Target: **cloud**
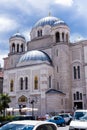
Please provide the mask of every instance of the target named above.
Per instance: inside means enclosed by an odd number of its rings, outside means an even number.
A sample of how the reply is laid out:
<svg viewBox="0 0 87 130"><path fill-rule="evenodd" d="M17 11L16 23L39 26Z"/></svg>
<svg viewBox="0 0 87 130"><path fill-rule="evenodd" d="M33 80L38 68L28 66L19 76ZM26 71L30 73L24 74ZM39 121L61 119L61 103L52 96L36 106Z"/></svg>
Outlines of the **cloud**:
<svg viewBox="0 0 87 130"><path fill-rule="evenodd" d="M70 41L74 43L75 42L86 39L86 38L81 35L82 34L77 33L73 33L72 35L71 33L70 40Z"/></svg>
<svg viewBox="0 0 87 130"><path fill-rule="evenodd" d="M30 33L31 29L29 29L25 31L24 30L23 34L27 41L30 41Z"/></svg>
<svg viewBox="0 0 87 130"><path fill-rule="evenodd" d="M7 57L7 52L3 52L6 54L2 54L4 53L0 51L0 66L3 67L4 63L4 62L3 58Z"/></svg>
<svg viewBox="0 0 87 130"><path fill-rule="evenodd" d="M8 17L0 16L0 33L3 32L7 32L13 30L19 26L17 22L16 21L9 18Z"/></svg>
<svg viewBox="0 0 87 130"><path fill-rule="evenodd" d="M73 0L55 0L56 5L57 4L60 4L64 6L72 6L73 2Z"/></svg>

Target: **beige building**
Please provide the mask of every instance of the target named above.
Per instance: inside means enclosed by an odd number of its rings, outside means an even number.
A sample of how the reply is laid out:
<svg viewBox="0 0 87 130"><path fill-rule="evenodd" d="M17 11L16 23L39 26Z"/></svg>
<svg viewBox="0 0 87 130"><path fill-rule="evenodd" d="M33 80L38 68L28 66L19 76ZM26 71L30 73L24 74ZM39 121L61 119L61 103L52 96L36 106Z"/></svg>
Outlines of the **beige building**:
<svg viewBox="0 0 87 130"><path fill-rule="evenodd" d="M86 104L87 92L87 41L80 41L72 44L70 41L70 29L66 23L58 18L52 16L48 16L39 20L33 27L31 31L30 36L31 40L27 42L26 41L24 36L23 36L19 33L17 33L10 37L9 42L9 52L8 56L4 60L4 79L3 90L4 92L9 94L11 98L10 108L11 107L15 109L20 107L21 106L22 108L26 107L30 108L31 107L37 108L37 111L34 112L35 115L44 115L47 113L60 112L62 111L67 112L71 112L76 107L81 109L86 108L87 108Z"/></svg>

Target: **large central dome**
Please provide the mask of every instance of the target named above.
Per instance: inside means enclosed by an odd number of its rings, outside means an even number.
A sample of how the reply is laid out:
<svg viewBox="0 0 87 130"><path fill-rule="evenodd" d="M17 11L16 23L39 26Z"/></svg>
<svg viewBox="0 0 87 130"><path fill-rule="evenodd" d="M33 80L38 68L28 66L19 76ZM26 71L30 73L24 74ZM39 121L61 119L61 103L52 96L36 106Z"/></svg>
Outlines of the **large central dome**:
<svg viewBox="0 0 87 130"><path fill-rule="evenodd" d="M31 50L33 51L30 51L26 53L19 59L18 66L22 66L20 65L24 66L22 65L28 65L42 63L46 63L51 64L52 62L49 56L44 52L36 50Z"/></svg>
<svg viewBox="0 0 87 130"><path fill-rule="evenodd" d="M34 26L34 29L36 27L43 26L47 25L54 26L57 24L67 24L65 22L56 17L50 16L46 17L45 17L39 20Z"/></svg>

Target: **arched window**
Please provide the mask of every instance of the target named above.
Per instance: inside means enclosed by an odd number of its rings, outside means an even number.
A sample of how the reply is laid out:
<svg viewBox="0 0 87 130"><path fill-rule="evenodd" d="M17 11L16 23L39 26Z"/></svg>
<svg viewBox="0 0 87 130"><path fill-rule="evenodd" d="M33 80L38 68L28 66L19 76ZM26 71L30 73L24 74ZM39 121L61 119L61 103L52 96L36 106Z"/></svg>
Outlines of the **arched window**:
<svg viewBox="0 0 87 130"><path fill-rule="evenodd" d="M12 52L15 52L15 43L13 43L12 46Z"/></svg>
<svg viewBox="0 0 87 130"><path fill-rule="evenodd" d="M77 78L76 73L76 67L74 65L73 69L74 73L74 79L76 79Z"/></svg>
<svg viewBox="0 0 87 130"><path fill-rule="evenodd" d="M75 94L74 92L74 100L82 100L82 93L79 93L78 90Z"/></svg>
<svg viewBox="0 0 87 130"><path fill-rule="evenodd" d="M37 34L39 38L40 37L42 36L42 30L38 30Z"/></svg>
<svg viewBox="0 0 87 130"><path fill-rule="evenodd" d="M20 90L23 90L23 78L20 78Z"/></svg>
<svg viewBox="0 0 87 130"><path fill-rule="evenodd" d="M51 76L49 76L49 88L51 88Z"/></svg>
<svg viewBox="0 0 87 130"><path fill-rule="evenodd" d="M38 89L38 78L39 77L35 76L34 81L34 89Z"/></svg>
<svg viewBox="0 0 87 130"><path fill-rule="evenodd" d="M28 79L29 78L25 77L25 89L28 89Z"/></svg>
<svg viewBox="0 0 87 130"><path fill-rule="evenodd" d="M74 100L76 100L76 94L75 93L73 94Z"/></svg>
<svg viewBox="0 0 87 130"><path fill-rule="evenodd" d="M59 42L60 42L60 33L58 31L55 36L56 38L56 43Z"/></svg>
<svg viewBox="0 0 87 130"><path fill-rule="evenodd" d="M80 93L80 100L82 100L82 93Z"/></svg>
<svg viewBox="0 0 87 130"><path fill-rule="evenodd" d="M62 34L62 40L64 43L64 31Z"/></svg>
<svg viewBox="0 0 87 130"><path fill-rule="evenodd" d="M21 46L21 52L23 52L23 43Z"/></svg>
<svg viewBox="0 0 87 130"><path fill-rule="evenodd" d="M79 100L79 92L76 92L77 100Z"/></svg>
<svg viewBox="0 0 87 130"><path fill-rule="evenodd" d="M17 44L17 52L19 52L19 44Z"/></svg>
<svg viewBox="0 0 87 130"><path fill-rule="evenodd" d="M78 79L80 79L80 66L77 67L78 73Z"/></svg>
<svg viewBox="0 0 87 130"><path fill-rule="evenodd" d="M14 87L14 83L12 79L10 82L10 91L13 92Z"/></svg>

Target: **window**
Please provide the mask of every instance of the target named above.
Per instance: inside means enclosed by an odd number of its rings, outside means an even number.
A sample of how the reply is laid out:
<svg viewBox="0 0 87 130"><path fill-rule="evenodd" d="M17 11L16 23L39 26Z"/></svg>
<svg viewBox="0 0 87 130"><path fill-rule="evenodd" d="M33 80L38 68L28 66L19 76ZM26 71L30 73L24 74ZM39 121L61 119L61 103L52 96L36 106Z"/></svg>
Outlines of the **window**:
<svg viewBox="0 0 87 130"><path fill-rule="evenodd" d="M23 78L20 78L20 90L23 90Z"/></svg>
<svg viewBox="0 0 87 130"><path fill-rule="evenodd" d="M12 46L12 52L15 52L15 43L13 43Z"/></svg>
<svg viewBox="0 0 87 130"><path fill-rule="evenodd" d="M40 37L42 36L42 30L38 30L37 34L38 32L37 36L38 34L38 37Z"/></svg>
<svg viewBox="0 0 87 130"><path fill-rule="evenodd" d="M76 76L76 67L75 66L73 67L74 73L74 79L78 78Z"/></svg>
<svg viewBox="0 0 87 130"><path fill-rule="evenodd" d="M25 89L28 89L28 79L29 78L25 77Z"/></svg>
<svg viewBox="0 0 87 130"><path fill-rule="evenodd" d="M17 52L19 52L19 44L17 44Z"/></svg>
<svg viewBox="0 0 87 130"><path fill-rule="evenodd" d="M74 100L82 100L82 93L79 93L77 90L77 92L73 94L74 98Z"/></svg>
<svg viewBox="0 0 87 130"><path fill-rule="evenodd" d="M23 52L23 43L21 46L21 52Z"/></svg>
<svg viewBox="0 0 87 130"><path fill-rule="evenodd" d="M64 31L62 34L62 40L64 43Z"/></svg>
<svg viewBox="0 0 87 130"><path fill-rule="evenodd" d="M75 66L73 67L74 75L74 79L80 79L80 66Z"/></svg>
<svg viewBox="0 0 87 130"><path fill-rule="evenodd" d="M77 67L78 75L78 79L80 79L80 66Z"/></svg>
<svg viewBox="0 0 87 130"><path fill-rule="evenodd" d="M13 92L14 84L13 80L11 80L10 83L10 91Z"/></svg>
<svg viewBox="0 0 87 130"><path fill-rule="evenodd" d="M38 89L38 78L39 77L35 76L34 81L34 89Z"/></svg>
<svg viewBox="0 0 87 130"><path fill-rule="evenodd" d="M56 43L59 42L60 42L60 33L58 31L55 36L56 38Z"/></svg>
<svg viewBox="0 0 87 130"><path fill-rule="evenodd" d="M74 96L74 100L76 100L76 94L72 95Z"/></svg>
<svg viewBox="0 0 87 130"><path fill-rule="evenodd" d="M49 76L49 88L51 88L51 76Z"/></svg>

